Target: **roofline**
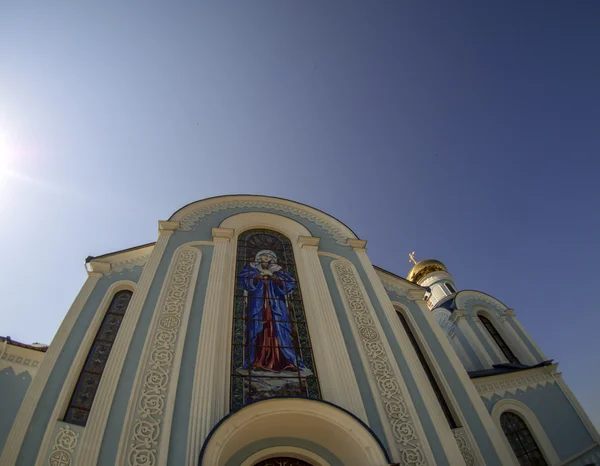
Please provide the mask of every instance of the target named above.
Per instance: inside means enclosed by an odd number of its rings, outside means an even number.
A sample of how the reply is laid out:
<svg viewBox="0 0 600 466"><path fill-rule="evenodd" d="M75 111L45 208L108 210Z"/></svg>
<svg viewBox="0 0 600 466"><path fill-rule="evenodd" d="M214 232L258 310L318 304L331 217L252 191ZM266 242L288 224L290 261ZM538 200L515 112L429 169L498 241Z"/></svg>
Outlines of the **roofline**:
<svg viewBox="0 0 600 466"><path fill-rule="evenodd" d="M105 258L109 256L118 254L132 251L155 245L157 243L155 242L150 242L152 243L148 243L141 245L129 248L108 253L103 254L99 256L90 256L86 257L85 262L86 264L92 261L93 260L101 259Z"/></svg>
<svg viewBox="0 0 600 466"><path fill-rule="evenodd" d="M193 204L198 202L211 200L228 197L244 196L257 197L266 197L279 200L290 202L306 207L316 210L321 213L330 217L339 222L351 232L354 234L357 239L361 239L350 227L340 220L334 216L320 209L304 203L289 199L275 196L264 195L260 194L246 194L238 193L236 194L230 194L215 196L210 197L190 202L177 210L169 217L169 221L178 213L189 206Z"/></svg>
<svg viewBox="0 0 600 466"><path fill-rule="evenodd" d="M38 347L24 343L16 341L11 339L10 336L4 337L0 336L0 341L2 341L15 346L29 349L41 352L46 352L48 348L48 344L42 347Z"/></svg>
<svg viewBox="0 0 600 466"><path fill-rule="evenodd" d="M403 281L408 283L416 287L424 289L428 289L427 288L412 282L407 279L397 275L387 270L373 264L374 268L380 271L388 274Z"/></svg>

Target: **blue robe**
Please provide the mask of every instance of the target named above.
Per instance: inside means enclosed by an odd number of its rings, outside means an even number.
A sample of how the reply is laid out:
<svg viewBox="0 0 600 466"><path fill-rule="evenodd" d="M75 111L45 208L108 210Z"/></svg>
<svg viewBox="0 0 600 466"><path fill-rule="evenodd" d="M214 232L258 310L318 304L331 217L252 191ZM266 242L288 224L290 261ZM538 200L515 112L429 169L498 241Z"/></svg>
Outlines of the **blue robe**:
<svg viewBox="0 0 600 466"><path fill-rule="evenodd" d="M291 336L291 326L285 297L293 290L296 284L294 278L282 269L273 273L273 277L268 277L266 283L273 323L274 333L281 353L290 364L302 370L306 368L298 355L294 352ZM251 368L255 360L255 355L259 334L263 331L264 321L263 312L265 305L265 281L260 275L260 270L248 264L240 272L238 281L248 294L248 319L247 323L249 339L248 344L249 353L244 363L244 368Z"/></svg>

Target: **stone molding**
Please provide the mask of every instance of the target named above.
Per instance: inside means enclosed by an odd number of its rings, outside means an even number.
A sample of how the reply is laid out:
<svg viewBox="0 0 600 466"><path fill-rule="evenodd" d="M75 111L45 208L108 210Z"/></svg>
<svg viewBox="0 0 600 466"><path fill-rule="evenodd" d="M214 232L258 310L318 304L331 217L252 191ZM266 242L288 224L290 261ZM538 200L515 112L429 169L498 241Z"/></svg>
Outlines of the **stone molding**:
<svg viewBox="0 0 600 466"><path fill-rule="evenodd" d="M388 279L380 274L378 276L386 291L390 292L394 292L410 301L424 300L426 291L424 288L415 288L406 286L404 287L398 283Z"/></svg>
<svg viewBox="0 0 600 466"><path fill-rule="evenodd" d="M122 433L117 462L131 466L152 465L166 465L171 425L184 340L196 281L202 254L198 249L184 247L176 252L155 309L150 331L147 336L141 363L138 369L128 408L128 416Z"/></svg>
<svg viewBox="0 0 600 466"><path fill-rule="evenodd" d="M346 308L353 332L359 344L358 349L366 368L370 373L368 377L378 410L395 460L400 460L403 465L420 465L433 464L431 456L427 455L411 412L406 402L407 392L403 392L400 387L404 385L399 374L399 370L392 361L394 361L390 348L382 339L382 330L374 313L368 305L357 274L351 264L344 261L337 260L330 263Z"/></svg>
<svg viewBox="0 0 600 466"><path fill-rule="evenodd" d="M183 209L173 216L179 220L179 229L183 231L192 231L211 214L222 211L243 208L260 208L292 214L309 221L323 229L338 244L345 245L347 237L354 237L351 230L324 213L312 208L281 199L258 196L233 196L223 199L211 199L194 204Z"/></svg>
<svg viewBox="0 0 600 466"><path fill-rule="evenodd" d="M470 443L463 427L452 429L453 435L464 460L466 466L480 466L482 463L477 462L473 449Z"/></svg>
<svg viewBox="0 0 600 466"><path fill-rule="evenodd" d="M65 424L58 428L58 432L54 440L52 450L47 459L47 464L50 466L70 466L74 464L74 458L80 435L80 433L76 431L68 424Z"/></svg>
<svg viewBox="0 0 600 466"><path fill-rule="evenodd" d="M459 292L456 297L456 307L462 309L469 310L473 306L479 304L493 311L498 315L504 313L507 308L502 302L486 294L475 291L467 290Z"/></svg>
<svg viewBox="0 0 600 466"><path fill-rule="evenodd" d="M490 399L495 395L502 397L508 392L514 395L517 390L526 390L530 388L536 388L555 383L554 376L558 365L554 364L549 366L504 374L493 376L472 379L477 391L482 398Z"/></svg>

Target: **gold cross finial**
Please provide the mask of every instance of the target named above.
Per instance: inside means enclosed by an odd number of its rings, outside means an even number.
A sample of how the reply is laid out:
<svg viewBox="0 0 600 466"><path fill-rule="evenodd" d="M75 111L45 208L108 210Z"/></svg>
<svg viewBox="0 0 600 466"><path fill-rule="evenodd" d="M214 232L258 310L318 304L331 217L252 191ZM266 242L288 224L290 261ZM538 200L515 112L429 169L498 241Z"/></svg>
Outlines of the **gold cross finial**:
<svg viewBox="0 0 600 466"><path fill-rule="evenodd" d="M414 251L410 253L409 254L409 262L411 262L415 264L416 266L417 262L415 259L415 253Z"/></svg>

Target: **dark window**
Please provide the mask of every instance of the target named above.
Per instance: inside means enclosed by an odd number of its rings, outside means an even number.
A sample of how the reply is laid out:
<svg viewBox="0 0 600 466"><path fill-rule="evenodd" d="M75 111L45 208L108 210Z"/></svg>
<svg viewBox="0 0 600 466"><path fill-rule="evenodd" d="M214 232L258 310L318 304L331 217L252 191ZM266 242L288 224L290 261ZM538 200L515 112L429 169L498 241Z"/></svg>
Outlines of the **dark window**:
<svg viewBox="0 0 600 466"><path fill-rule="evenodd" d="M82 426L86 425L90 410L111 350L132 295L132 291L120 291L115 294L95 338L74 390L64 421Z"/></svg>
<svg viewBox="0 0 600 466"><path fill-rule="evenodd" d="M235 286L231 383L231 410L236 411L248 403L277 396L320 398L320 391L297 275L292 246L288 238L274 231L260 229L245 232L238 238Z"/></svg>
<svg viewBox="0 0 600 466"><path fill-rule="evenodd" d="M518 460L521 466L546 466L547 464L536 442L524 421L517 415L511 412L504 412L500 418L501 425L510 445Z"/></svg>
<svg viewBox="0 0 600 466"><path fill-rule="evenodd" d="M446 283L446 286L450 293L456 293L456 291L450 283Z"/></svg>
<svg viewBox="0 0 600 466"><path fill-rule="evenodd" d="M415 336L406 319L402 313L397 311L397 313L402 324L416 353L423 368L432 387L441 408L449 424L451 429L457 428L458 424L455 420L453 415L445 399L438 383L417 341Z"/></svg>
<svg viewBox="0 0 600 466"><path fill-rule="evenodd" d="M302 460L288 457L276 457L278 458L273 458L261 461L255 464L255 466L312 466L311 464Z"/></svg>
<svg viewBox="0 0 600 466"><path fill-rule="evenodd" d="M520 362L514 354L501 336L490 321L485 317L481 315L477 315L483 324L509 362L515 364L519 364Z"/></svg>

